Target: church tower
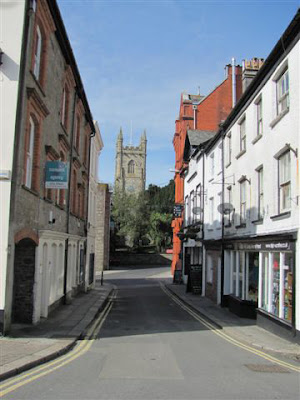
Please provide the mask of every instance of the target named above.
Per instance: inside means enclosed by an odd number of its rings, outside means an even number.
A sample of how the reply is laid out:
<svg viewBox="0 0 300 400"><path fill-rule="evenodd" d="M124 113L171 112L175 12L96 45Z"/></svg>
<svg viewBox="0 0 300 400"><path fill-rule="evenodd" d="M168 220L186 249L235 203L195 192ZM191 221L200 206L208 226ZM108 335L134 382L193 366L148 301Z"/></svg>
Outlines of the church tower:
<svg viewBox="0 0 300 400"><path fill-rule="evenodd" d="M131 145L127 146L123 146L123 133L121 128L117 138L116 147L115 181L115 190L125 191L128 193L137 194L145 190L146 176L146 166L147 144L146 132L145 130L141 136L139 146L135 147Z"/></svg>

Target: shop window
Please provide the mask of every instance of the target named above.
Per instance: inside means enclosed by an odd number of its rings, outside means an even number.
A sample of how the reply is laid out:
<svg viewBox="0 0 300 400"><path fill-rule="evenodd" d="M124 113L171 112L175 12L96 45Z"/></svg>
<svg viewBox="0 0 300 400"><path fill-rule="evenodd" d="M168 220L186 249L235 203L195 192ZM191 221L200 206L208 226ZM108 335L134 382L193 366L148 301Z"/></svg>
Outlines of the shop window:
<svg viewBox="0 0 300 400"><path fill-rule="evenodd" d="M268 311L268 297L269 295L268 284L269 258L269 254L267 253L263 253L262 256L261 277L260 276L261 282L261 292L260 307L265 310Z"/></svg>
<svg viewBox="0 0 300 400"><path fill-rule="evenodd" d="M273 253L272 268L272 296L271 311L274 315L279 317L279 308L280 304L279 302L280 282L280 253Z"/></svg>
<svg viewBox="0 0 300 400"><path fill-rule="evenodd" d="M257 252L249 252L248 255L246 275L246 300L250 300L256 302L258 301L258 285L259 263L259 253Z"/></svg>
<svg viewBox="0 0 300 400"><path fill-rule="evenodd" d="M283 253L283 258L284 262L282 267L283 271L283 293L282 297L283 307L282 317L286 320L291 323L292 319L292 304L293 282L293 258L291 253L285 253L284 255Z"/></svg>
<svg viewBox="0 0 300 400"><path fill-rule="evenodd" d="M237 293L237 269L236 256L236 252L233 252L232 255L233 255L232 262L232 294L236 295Z"/></svg>
<svg viewBox="0 0 300 400"><path fill-rule="evenodd" d="M245 253L241 252L239 254L238 273L237 280L238 278L238 288L237 297L244 299L245 295L244 294L244 284L243 286L244 280L244 273L245 257Z"/></svg>

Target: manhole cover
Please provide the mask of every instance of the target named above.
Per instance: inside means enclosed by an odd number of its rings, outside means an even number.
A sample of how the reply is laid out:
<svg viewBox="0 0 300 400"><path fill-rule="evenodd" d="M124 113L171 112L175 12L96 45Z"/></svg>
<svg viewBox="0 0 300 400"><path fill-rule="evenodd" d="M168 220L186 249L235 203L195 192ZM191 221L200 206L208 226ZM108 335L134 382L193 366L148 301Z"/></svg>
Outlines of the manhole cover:
<svg viewBox="0 0 300 400"><path fill-rule="evenodd" d="M275 364L270 365L270 364L265 365L263 364L245 364L246 367L251 370L255 372L259 372L276 373L288 373L291 371L289 371L285 368Z"/></svg>

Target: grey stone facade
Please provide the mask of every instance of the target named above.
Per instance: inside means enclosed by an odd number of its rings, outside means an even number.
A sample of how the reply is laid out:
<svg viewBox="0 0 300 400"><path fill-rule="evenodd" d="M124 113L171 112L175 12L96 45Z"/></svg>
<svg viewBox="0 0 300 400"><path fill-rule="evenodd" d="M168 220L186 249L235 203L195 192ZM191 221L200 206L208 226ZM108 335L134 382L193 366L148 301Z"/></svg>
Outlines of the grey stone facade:
<svg viewBox="0 0 300 400"><path fill-rule="evenodd" d="M102 271L108 269L109 269L109 258L110 236L110 217L111 199L111 195L108 184L103 184L99 183L98 188L96 200L96 226L95 249L95 268L96 272Z"/></svg>
<svg viewBox="0 0 300 400"><path fill-rule="evenodd" d="M140 143L138 147L130 146L123 146L123 134L121 129L117 139L116 150L115 186L115 190L124 191L128 193L137 194L145 190L146 174L146 167L147 145L146 132L143 133L140 139Z"/></svg>

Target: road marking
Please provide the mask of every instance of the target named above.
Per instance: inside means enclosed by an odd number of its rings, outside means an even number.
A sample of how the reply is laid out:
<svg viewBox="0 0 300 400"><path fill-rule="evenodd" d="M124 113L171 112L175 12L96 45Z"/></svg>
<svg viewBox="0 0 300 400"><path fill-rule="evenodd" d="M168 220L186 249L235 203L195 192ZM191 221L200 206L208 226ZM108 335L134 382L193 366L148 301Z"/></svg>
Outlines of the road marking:
<svg viewBox="0 0 300 400"><path fill-rule="evenodd" d="M5 395L17 389L22 386L32 382L58 369L80 357L88 351L94 342L110 311L113 305L113 301L117 295L117 290L114 288L114 292L104 309L88 331L85 339L81 340L79 344L69 353L55 360L36 368L29 372L8 380L0 385L0 398Z"/></svg>
<svg viewBox="0 0 300 400"><path fill-rule="evenodd" d="M218 330L215 326L200 316L185 304L172 293L161 283L160 284L161 289L170 297L182 308L186 311L197 320L200 322L215 334L234 345L247 351L257 355L267 360L297 372L300 372L300 368L294 365L278 359L268 354L249 345L247 345L233 338L227 334L223 332Z"/></svg>

